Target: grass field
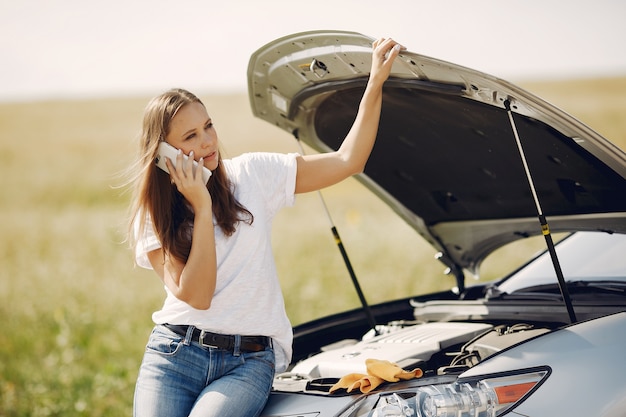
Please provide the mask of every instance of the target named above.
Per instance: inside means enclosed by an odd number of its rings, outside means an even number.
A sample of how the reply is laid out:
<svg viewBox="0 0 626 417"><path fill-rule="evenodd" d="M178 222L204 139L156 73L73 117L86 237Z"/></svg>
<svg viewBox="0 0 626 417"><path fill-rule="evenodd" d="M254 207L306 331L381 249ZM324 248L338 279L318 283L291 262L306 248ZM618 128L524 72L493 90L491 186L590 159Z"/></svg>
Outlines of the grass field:
<svg viewBox="0 0 626 417"><path fill-rule="evenodd" d="M128 194L115 187L124 181L120 174L133 159L142 110L148 98L0 104L0 162L2 166L0 204L0 249L0 417L35 416L131 416L134 381L151 325L150 314L162 304L163 288L153 273L136 268L124 238ZM432 259L435 253L385 207L365 192L356 181L350 180L323 192L369 302L375 302L452 286L452 279L442 275L443 267ZM294 324L359 305L330 232L330 227L317 194L299 196L295 207L284 210L274 224L274 247L289 314ZM582 120L626 150L626 78L607 80L584 80L519 84ZM217 96L202 96L215 122L228 157L251 150L298 151L293 139L285 133L252 117L245 95ZM509 266L497 261L488 263L486 278L492 278ZM518 253L505 249L500 259L509 259ZM532 244L526 250L537 250Z"/></svg>

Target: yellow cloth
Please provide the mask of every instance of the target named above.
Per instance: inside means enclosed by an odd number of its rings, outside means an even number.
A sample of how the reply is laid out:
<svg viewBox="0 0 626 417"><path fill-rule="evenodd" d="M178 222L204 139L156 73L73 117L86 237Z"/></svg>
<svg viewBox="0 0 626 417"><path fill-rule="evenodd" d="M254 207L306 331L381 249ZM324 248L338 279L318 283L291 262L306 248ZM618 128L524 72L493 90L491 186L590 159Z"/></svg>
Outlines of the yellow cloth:
<svg viewBox="0 0 626 417"><path fill-rule="evenodd" d="M368 393L376 388L384 382L397 382L401 380L409 380L415 378L419 378L424 374L420 368L409 371L404 370L394 363L385 360L367 359L366 364L367 374L354 373L346 375L339 380L336 384L331 387L330 394L340 389L346 389L348 393L358 388L363 393Z"/></svg>

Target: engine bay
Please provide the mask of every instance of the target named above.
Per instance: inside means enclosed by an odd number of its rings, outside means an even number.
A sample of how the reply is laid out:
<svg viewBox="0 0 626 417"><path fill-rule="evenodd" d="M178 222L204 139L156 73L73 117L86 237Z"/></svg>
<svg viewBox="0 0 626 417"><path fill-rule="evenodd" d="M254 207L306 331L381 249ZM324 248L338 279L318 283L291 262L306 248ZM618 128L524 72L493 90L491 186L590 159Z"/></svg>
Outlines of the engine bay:
<svg viewBox="0 0 626 417"><path fill-rule="evenodd" d="M345 339L323 347L320 352L295 364L289 371L275 376L273 391L310 393L321 394L328 393L329 388L343 376L353 373L366 373L365 359L386 360L404 369L420 368L426 377L460 373L479 363L495 353L526 340L550 331L548 327L522 323L498 324L463 322L429 322L398 321L376 326L360 339Z"/></svg>

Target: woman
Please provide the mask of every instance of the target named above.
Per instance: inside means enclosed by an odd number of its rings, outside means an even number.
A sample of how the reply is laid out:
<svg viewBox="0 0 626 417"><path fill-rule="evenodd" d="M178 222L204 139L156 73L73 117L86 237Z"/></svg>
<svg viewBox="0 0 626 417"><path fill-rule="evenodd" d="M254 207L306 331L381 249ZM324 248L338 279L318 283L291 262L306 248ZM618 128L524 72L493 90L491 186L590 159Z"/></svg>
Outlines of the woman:
<svg viewBox="0 0 626 417"><path fill-rule="evenodd" d="M267 401L275 372L284 372L290 360L292 335L279 286L270 244L271 220L280 208L293 204L294 195L321 189L362 171L374 145L382 106L382 87L390 72L393 61L403 47L391 39L379 39L373 43L373 56L370 76L353 125L338 151L318 155L302 156L296 154L250 153L228 160L221 160L218 137L206 109L199 99L185 90L171 90L153 99L145 111L132 217L136 259L140 266L153 269L164 283L167 298L162 309L153 314L155 326L148 342L136 385L135 416L258 416ZM180 150L174 161L166 160L170 175L155 166L154 161L161 140ZM192 167L191 158L213 172L207 185L199 171Z"/></svg>

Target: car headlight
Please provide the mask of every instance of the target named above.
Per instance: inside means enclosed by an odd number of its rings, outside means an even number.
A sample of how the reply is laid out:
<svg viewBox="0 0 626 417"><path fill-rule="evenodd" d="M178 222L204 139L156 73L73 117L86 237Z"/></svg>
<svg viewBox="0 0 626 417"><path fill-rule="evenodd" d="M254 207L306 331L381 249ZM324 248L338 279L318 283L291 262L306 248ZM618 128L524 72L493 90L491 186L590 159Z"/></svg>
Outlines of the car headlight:
<svg viewBox="0 0 626 417"><path fill-rule="evenodd" d="M493 417L501 415L506 411L529 395L549 373L547 369L529 371L527 372L496 376L487 376L479 379L461 380L451 384L424 386L416 389L415 406L416 415L420 417L437 417L466 416Z"/></svg>
<svg viewBox="0 0 626 417"><path fill-rule="evenodd" d="M461 378L452 383L419 386L411 389L383 392L377 397L373 395L363 397L340 415L347 417L373 416L378 417L384 416L419 417L495 417L503 415L530 395L549 375L550 371L548 367L528 369L504 374L492 374L479 377L467 378Z"/></svg>

